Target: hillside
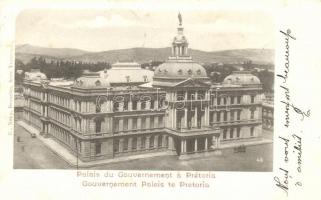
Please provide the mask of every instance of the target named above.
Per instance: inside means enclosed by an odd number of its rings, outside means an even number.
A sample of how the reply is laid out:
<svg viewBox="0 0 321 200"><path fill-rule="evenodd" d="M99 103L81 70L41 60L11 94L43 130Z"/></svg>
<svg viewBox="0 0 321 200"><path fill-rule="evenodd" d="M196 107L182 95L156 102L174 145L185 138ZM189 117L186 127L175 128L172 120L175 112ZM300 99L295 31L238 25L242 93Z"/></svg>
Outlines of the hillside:
<svg viewBox="0 0 321 200"><path fill-rule="evenodd" d="M68 48L47 48L28 45L20 45L16 47L16 58L20 60L24 63L27 63L33 56L42 56L48 59L56 59L73 60L87 62L97 62L102 61L111 63L124 60L132 60L141 63L145 63L151 60L163 61L166 60L171 53L171 48L136 48L113 50L98 52L89 52L81 50ZM248 60L252 60L253 63L260 64L273 64L274 60L274 50L270 49L242 49L209 52L191 49L188 51L195 61L202 63L212 62L233 63L241 63Z"/></svg>
<svg viewBox="0 0 321 200"><path fill-rule="evenodd" d="M87 51L70 48L51 48L35 46L27 44L22 44L24 45L17 45L15 49L16 56L19 60L21 57L21 60L26 62L35 56L42 56L46 58L55 58L60 59L73 56L78 56L80 55L90 53Z"/></svg>

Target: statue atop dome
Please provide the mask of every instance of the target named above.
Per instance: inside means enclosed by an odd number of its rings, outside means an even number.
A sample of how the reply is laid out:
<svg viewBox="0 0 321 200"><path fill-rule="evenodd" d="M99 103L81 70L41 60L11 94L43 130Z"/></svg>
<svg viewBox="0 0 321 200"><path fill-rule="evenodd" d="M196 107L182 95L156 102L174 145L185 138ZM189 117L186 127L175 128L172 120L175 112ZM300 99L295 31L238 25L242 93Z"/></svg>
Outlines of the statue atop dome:
<svg viewBox="0 0 321 200"><path fill-rule="evenodd" d="M179 11L178 17L179 21L179 24L181 27L182 23L182 17Z"/></svg>

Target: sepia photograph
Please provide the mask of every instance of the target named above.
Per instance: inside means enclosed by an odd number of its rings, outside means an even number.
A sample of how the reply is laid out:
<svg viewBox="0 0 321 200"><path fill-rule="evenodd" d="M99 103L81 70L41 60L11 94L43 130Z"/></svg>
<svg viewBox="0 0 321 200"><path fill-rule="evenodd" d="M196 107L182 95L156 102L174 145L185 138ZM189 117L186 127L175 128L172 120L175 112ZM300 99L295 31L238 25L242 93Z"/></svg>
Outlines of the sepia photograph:
<svg viewBox="0 0 321 200"><path fill-rule="evenodd" d="M105 170L152 170L193 171L230 171L273 172L274 103L274 69L275 24L273 16L261 11L215 10L209 11L181 10L137 10L115 9L98 10L48 9L29 9L21 11L16 20L15 43L15 59L13 169L82 169Z"/></svg>

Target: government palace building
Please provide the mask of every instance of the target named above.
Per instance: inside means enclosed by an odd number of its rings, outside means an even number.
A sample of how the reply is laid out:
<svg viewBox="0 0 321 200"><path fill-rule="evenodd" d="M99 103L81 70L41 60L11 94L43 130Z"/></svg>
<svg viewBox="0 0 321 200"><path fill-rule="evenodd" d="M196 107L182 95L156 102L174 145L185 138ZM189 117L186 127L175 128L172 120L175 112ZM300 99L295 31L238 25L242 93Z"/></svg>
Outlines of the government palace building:
<svg viewBox="0 0 321 200"><path fill-rule="evenodd" d="M46 75L35 69L25 73L25 78L23 83L24 95L23 118L24 122L39 130L41 137L49 137L62 145L82 161L90 161L142 154L153 154L162 152L178 156L178 158L183 159L190 155L206 155L217 152L226 145L235 144L241 144L245 141L260 141L262 132L262 86L259 79L248 71L236 71L229 75L220 83L212 83L203 66L193 61L188 51L188 42L183 33L184 29L180 20L177 30L177 35L173 38L171 52L167 60L153 71L141 68L140 64L133 62L115 62L110 69L97 72L84 71L82 76L73 81L62 79L47 79Z"/></svg>

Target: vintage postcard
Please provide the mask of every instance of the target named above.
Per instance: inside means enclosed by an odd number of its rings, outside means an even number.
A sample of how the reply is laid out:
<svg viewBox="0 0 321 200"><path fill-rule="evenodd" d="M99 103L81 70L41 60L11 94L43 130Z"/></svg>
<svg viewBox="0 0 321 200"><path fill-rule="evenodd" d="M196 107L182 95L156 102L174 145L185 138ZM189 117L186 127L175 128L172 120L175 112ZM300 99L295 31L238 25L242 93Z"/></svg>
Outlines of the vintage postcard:
<svg viewBox="0 0 321 200"><path fill-rule="evenodd" d="M0 179L6 192L11 194L13 199L57 199L72 198L70 193L76 193L74 198L97 199L111 195L116 198L138 198L142 195L164 199L166 193L172 195L183 194L188 199L197 198L196 192L205 198L290 199L319 199L321 194L317 189L321 179L320 166L321 147L318 121L319 117L320 83L317 77L320 73L321 31L321 3L308 2L301 4L291 1L238 4L191 1L157 3L142 1L131 2L67 3L20 5L12 3L4 4L1 18L2 68L1 94L5 100L3 124L4 136L1 155L6 154L2 160L6 161ZM14 187L18 191L28 186L28 197L20 193L13 192Z"/></svg>

